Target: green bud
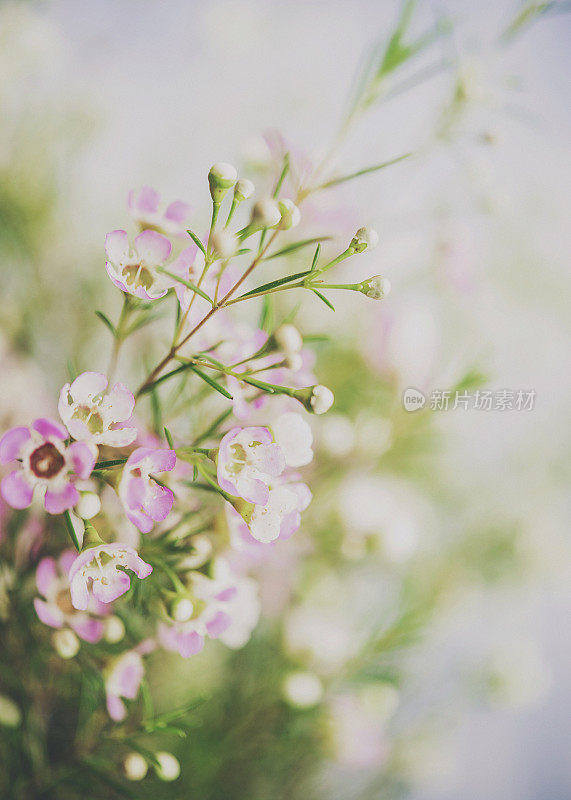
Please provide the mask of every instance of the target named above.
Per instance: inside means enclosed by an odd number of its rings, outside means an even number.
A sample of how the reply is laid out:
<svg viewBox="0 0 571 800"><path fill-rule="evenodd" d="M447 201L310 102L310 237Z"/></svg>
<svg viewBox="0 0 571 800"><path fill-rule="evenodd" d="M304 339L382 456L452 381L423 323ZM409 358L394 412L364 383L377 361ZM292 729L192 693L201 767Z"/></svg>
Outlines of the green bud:
<svg viewBox="0 0 571 800"><path fill-rule="evenodd" d="M237 178L237 170L231 165L224 162L217 162L210 169L208 176L210 191L213 202L219 204L224 198L229 189L235 185Z"/></svg>
<svg viewBox="0 0 571 800"><path fill-rule="evenodd" d="M390 282L387 278L377 275L366 280L359 284L359 291L361 292L371 299L384 299L390 292L391 286Z"/></svg>
<svg viewBox="0 0 571 800"><path fill-rule="evenodd" d="M373 229L362 227L357 230L351 242L350 247L357 253L361 253L368 249L372 249L376 247L379 241L378 233Z"/></svg>

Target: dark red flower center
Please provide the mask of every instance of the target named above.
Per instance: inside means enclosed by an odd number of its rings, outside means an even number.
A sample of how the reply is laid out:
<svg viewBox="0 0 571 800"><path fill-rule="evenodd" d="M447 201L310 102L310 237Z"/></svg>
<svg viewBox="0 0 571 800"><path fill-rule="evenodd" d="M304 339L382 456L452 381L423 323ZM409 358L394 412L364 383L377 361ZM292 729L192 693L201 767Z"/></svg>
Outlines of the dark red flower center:
<svg viewBox="0 0 571 800"><path fill-rule="evenodd" d="M30 467L33 473L39 478L49 479L58 474L64 466L65 460L63 456L54 444L46 442L31 453L30 459Z"/></svg>

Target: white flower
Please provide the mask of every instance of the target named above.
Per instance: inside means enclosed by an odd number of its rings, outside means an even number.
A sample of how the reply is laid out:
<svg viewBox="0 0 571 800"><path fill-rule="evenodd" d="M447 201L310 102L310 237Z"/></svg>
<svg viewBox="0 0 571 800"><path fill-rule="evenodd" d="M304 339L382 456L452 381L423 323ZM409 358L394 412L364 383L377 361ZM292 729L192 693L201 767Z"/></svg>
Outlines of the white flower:
<svg viewBox="0 0 571 800"><path fill-rule="evenodd" d="M334 394L328 387L321 385L317 385L313 387L313 391L309 401L311 409L315 414L322 414L328 411L334 403Z"/></svg>
<svg viewBox="0 0 571 800"><path fill-rule="evenodd" d="M283 695L290 704L299 708L309 708L318 704L323 696L323 686L321 681L315 673L311 672L296 671L288 674L285 679L282 688Z"/></svg>
<svg viewBox="0 0 571 800"><path fill-rule="evenodd" d="M300 467L309 464L313 458L312 444L313 438L311 428L302 416L294 412L287 412L278 417L272 425L273 438L280 448L285 458L286 465L290 467Z"/></svg>
<svg viewBox="0 0 571 800"><path fill-rule="evenodd" d="M249 528L253 537L264 544L279 539L283 519L297 510L298 504L298 498L295 492L285 486L278 486L269 490L268 502L264 505L255 505L249 522Z"/></svg>
<svg viewBox="0 0 571 800"><path fill-rule="evenodd" d="M226 259L231 258L236 252L238 245L238 240L234 234L225 229L220 229L213 234L212 239L212 245L213 249L221 258Z"/></svg>

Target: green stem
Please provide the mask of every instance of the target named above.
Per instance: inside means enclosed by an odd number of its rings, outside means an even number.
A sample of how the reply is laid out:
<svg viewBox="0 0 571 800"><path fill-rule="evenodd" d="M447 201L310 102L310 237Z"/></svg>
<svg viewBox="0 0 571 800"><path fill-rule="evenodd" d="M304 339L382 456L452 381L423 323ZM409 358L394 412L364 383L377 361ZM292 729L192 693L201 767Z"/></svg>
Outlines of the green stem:
<svg viewBox="0 0 571 800"><path fill-rule="evenodd" d="M70 511L66 510L64 513L64 518L67 530L68 533L78 553L81 549L70 515Z"/></svg>

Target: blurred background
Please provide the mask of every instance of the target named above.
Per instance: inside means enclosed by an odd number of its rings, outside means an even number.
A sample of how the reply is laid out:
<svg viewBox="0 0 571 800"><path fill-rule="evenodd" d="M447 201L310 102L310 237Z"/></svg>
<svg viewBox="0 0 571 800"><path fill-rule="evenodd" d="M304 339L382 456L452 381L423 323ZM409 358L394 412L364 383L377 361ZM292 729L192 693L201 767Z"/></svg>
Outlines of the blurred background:
<svg viewBox="0 0 571 800"><path fill-rule="evenodd" d="M330 337L316 346L318 378L336 391L334 412L315 422L318 462L312 506L289 556L296 580L281 588L271 563L260 576L266 621L236 662L252 677L247 702L264 704L264 682L293 708L322 705L327 722L316 739L306 710L284 729L255 714L254 727L282 740L270 753L255 737L241 762L234 751L244 747L231 725L227 752L215 743L234 699L219 699L179 755L196 772L203 797L278 797L267 774L292 779L287 797L358 798L562 800L571 796L571 596L569 548L569 273L571 17L548 8L502 38L522 7L515 2L419 2L412 28L419 34L446 20L446 30L367 112L334 157L341 174L412 151L415 157L327 193L309 212L311 227L347 240L361 223L377 228L381 244L361 262L338 271L349 280L381 272L393 288L384 304L339 296L335 313L307 300L296 318L301 330ZM214 161L237 163L258 184L272 171L272 147L280 135L300 160L319 158L334 138L368 51L392 33L402 5L394 0L310 1L234 0L3 3L0 9L0 268L3 285L0 414L3 429L51 405L69 364L104 370L106 359L92 302L117 314L120 300L103 273L103 244L106 231L124 226L126 193L145 184L192 204L195 230L208 226L206 172ZM433 391L535 391L533 410L430 410ZM405 412L401 393L412 386L430 398L423 411ZM286 685L267 652L278 645L290 674L311 678ZM213 656L200 654L184 679L200 684ZM166 692L156 665L156 690ZM211 788L225 780L227 795ZM296 742L311 743L296 755Z"/></svg>

